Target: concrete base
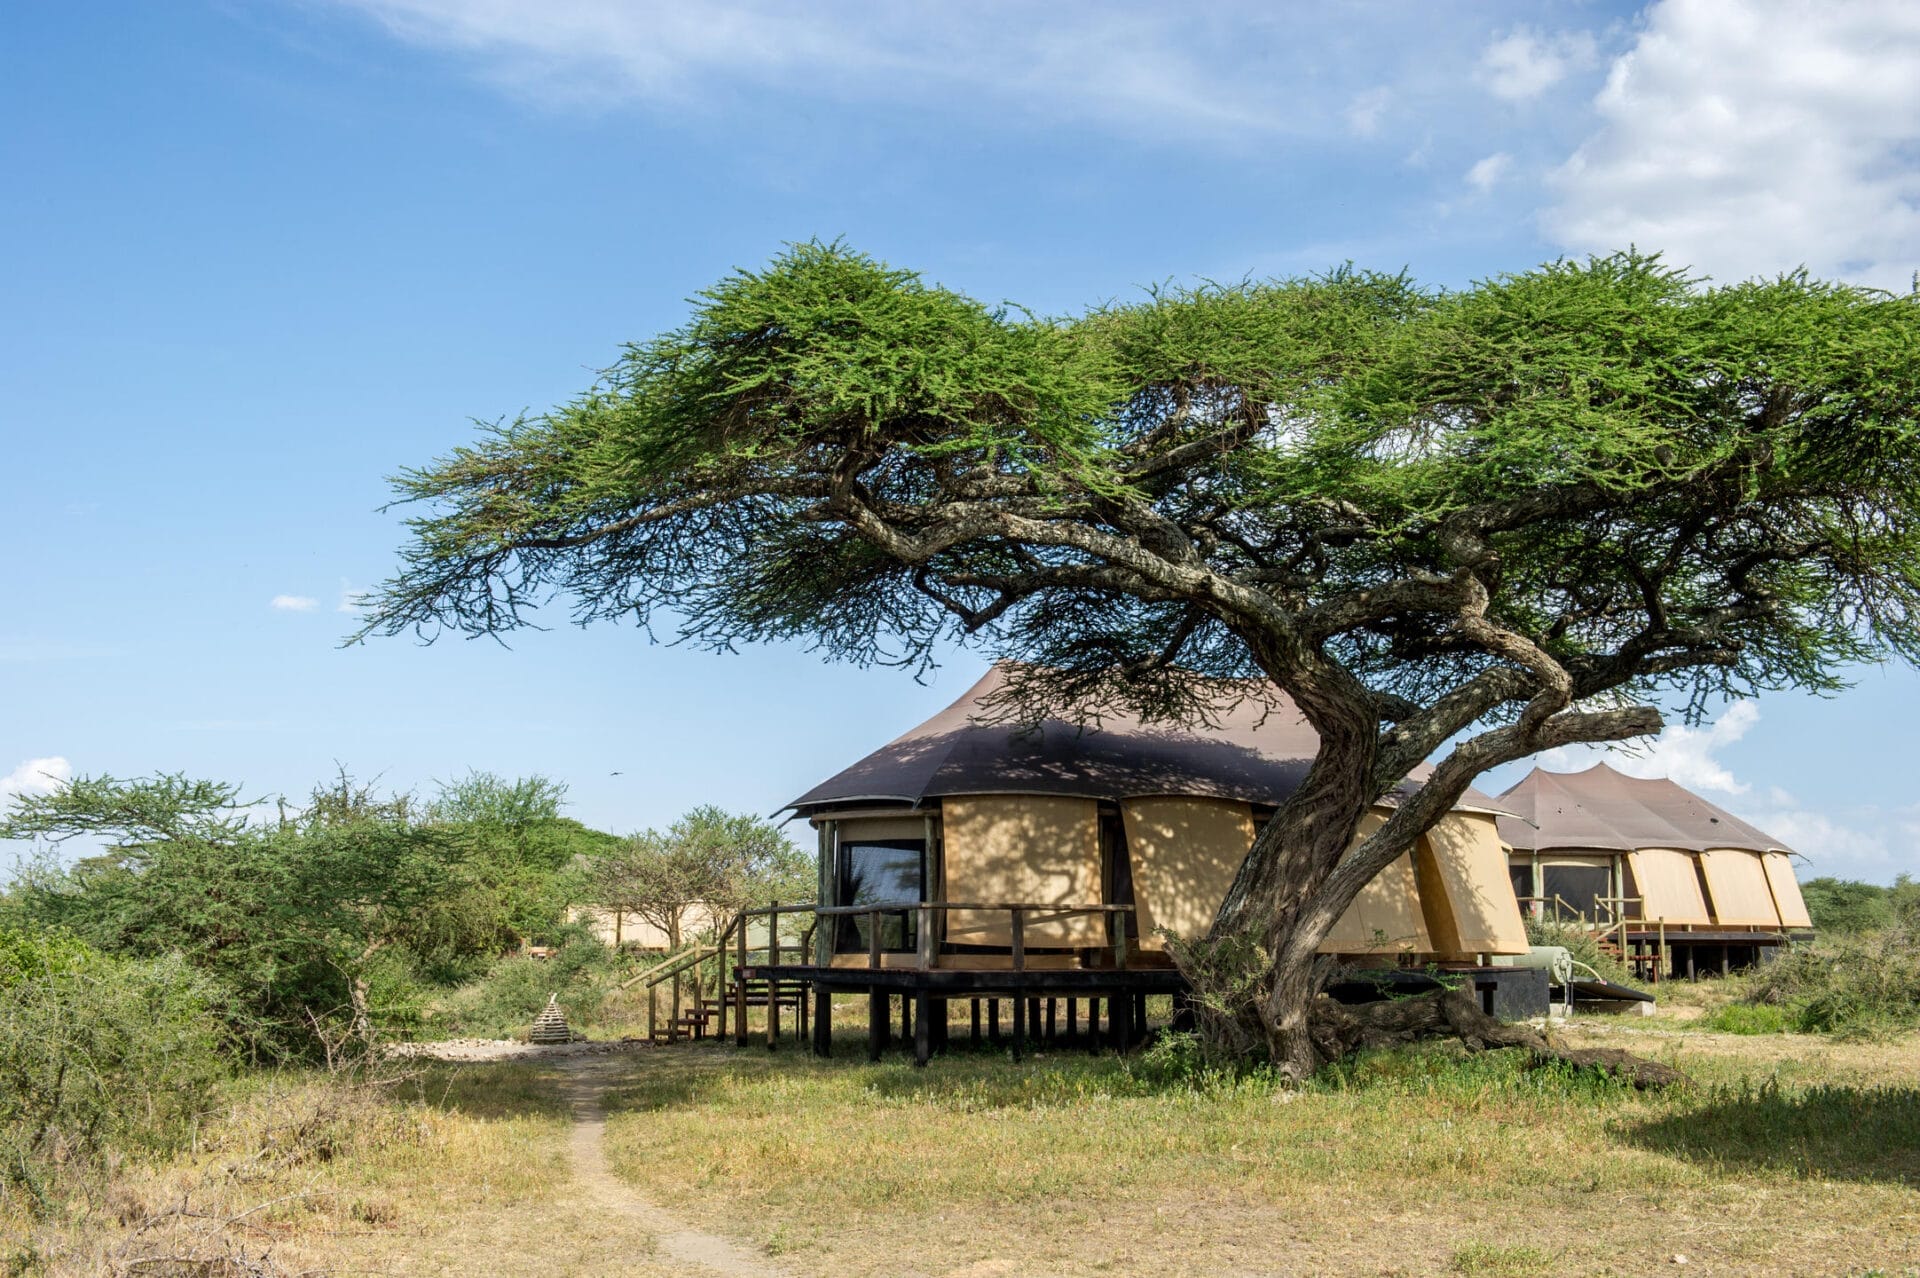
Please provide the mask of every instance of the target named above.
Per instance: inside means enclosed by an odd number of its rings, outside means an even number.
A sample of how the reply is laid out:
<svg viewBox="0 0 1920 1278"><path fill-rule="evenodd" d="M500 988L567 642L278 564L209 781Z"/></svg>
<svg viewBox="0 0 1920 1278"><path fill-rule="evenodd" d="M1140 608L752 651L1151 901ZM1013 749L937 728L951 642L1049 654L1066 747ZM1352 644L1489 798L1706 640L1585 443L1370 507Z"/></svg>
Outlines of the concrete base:
<svg viewBox="0 0 1920 1278"><path fill-rule="evenodd" d="M1575 1005L1576 1014L1603 1014L1625 1016L1652 1016L1657 1006L1652 1002L1629 1000L1576 1000Z"/></svg>

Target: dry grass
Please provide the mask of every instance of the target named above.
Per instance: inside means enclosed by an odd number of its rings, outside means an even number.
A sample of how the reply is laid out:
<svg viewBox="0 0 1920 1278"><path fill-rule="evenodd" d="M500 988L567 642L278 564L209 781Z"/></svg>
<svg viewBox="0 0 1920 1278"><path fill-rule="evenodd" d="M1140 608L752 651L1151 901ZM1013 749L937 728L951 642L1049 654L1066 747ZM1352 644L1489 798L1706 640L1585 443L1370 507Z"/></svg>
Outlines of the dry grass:
<svg viewBox="0 0 1920 1278"><path fill-rule="evenodd" d="M1911 1274L1920 1267L1920 1054L1913 1043L1703 1034L1672 1018L1581 1021L1574 1040L1628 1047L1687 1068L1701 1085L1685 1095L1643 1096L1594 1079L1523 1071L1506 1055L1466 1059L1444 1049L1373 1058L1297 1094L1255 1085L1192 1087L1140 1063L1056 1051L1021 1062L961 1049L921 1071L897 1055L869 1066L857 1015L844 1017L835 1061L707 1043L550 1066L506 1064L429 1068L400 1088L351 1089L318 1078L264 1079L238 1088L193 1155L158 1169L124 1168L87 1211L34 1234L44 1274L125 1273L133 1257L249 1251L288 1273L663 1275L683 1271L656 1242L659 1218L577 1178L568 1161L568 1086L608 1084L608 1156L627 1183L689 1224L732 1237L793 1275L1373 1274L1531 1276L1570 1274Z"/></svg>
<svg viewBox="0 0 1920 1278"><path fill-rule="evenodd" d="M1920 1266L1920 1064L1913 1046L1689 1034L1678 1022L1595 1022L1573 1038L1630 1047L1689 1069L1702 1086L1685 1096L1647 1097L1588 1080L1525 1073L1503 1056L1469 1060L1438 1050L1376 1060L1309 1092L1163 1087L1113 1060L1058 1053L1014 1065L1003 1057L957 1053L920 1072L899 1058L868 1066L858 1033L841 1036L835 1062L813 1062L794 1052L695 1047L638 1059L609 1134L615 1168L664 1205L715 1230L742 1231L802 1272L858 1274L1326 1273L1330 1274L1841 1273Z"/></svg>
<svg viewBox="0 0 1920 1278"><path fill-rule="evenodd" d="M566 1273L664 1274L646 1261L653 1242L645 1233L582 1211L570 1196L565 1142L572 1121L549 1071L525 1065L422 1069L403 1082L361 1087L320 1075L264 1077L236 1085L224 1111L208 1117L198 1152L159 1168L122 1167L111 1181L76 1200L69 1214L44 1223L0 1218L0 1271L55 1275L284 1273L505 1274L551 1271L556 1238L572 1257Z"/></svg>

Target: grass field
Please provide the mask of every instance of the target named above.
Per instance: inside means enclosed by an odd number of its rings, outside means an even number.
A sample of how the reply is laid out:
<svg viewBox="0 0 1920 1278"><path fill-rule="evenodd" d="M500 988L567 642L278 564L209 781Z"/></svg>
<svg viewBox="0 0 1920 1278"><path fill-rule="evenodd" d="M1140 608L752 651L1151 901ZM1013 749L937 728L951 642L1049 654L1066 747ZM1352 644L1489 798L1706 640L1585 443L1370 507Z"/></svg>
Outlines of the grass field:
<svg viewBox="0 0 1920 1278"><path fill-rule="evenodd" d="M1686 1094L1650 1098L1596 1080L1527 1072L1508 1054L1465 1059L1443 1048L1367 1060L1298 1094L1257 1085L1195 1089L1159 1082L1145 1066L1064 1053L1013 1064L999 1056L955 1054L919 1071L900 1059L866 1065L858 1034L848 1033L834 1062L708 1046L646 1057L618 1093L610 1138L615 1166L647 1195L711 1227L743 1233L802 1272L845 1274L1317 1273L1336 1274L1833 1273L1904 1272L1920 1264L1920 1056L1912 1042L1842 1043L1816 1038L1711 1036L1660 1020L1598 1023L1572 1038L1632 1048L1686 1068L1701 1085Z"/></svg>
<svg viewBox="0 0 1920 1278"><path fill-rule="evenodd" d="M400 1084L356 1091L313 1078L239 1084L194 1154L157 1169L124 1168L90 1210L9 1240L0 1255L15 1272L240 1275L245 1269L137 1263L263 1250L284 1274L700 1274L672 1257L668 1227L701 1230L739 1242L759 1272L796 1275L1359 1274L1904 1274L1920 1272L1920 1049L1913 1039L1849 1042L1804 1036L1708 1034L1665 1016L1628 1022L1592 1020L1573 1039L1627 1047L1682 1066L1699 1082L1692 1091L1649 1097L1588 1077L1525 1071L1508 1053L1466 1059L1444 1048L1366 1059L1295 1093L1256 1083L1196 1085L1146 1059L1051 1052L1020 1062L963 1048L920 1071L898 1055L870 1066L858 1023L847 1024L833 1061L707 1043L566 1062L427 1067ZM574 1111L586 1083L611 1116L601 1148L619 1180L582 1173ZM607 1200L632 1191L634 1210Z"/></svg>

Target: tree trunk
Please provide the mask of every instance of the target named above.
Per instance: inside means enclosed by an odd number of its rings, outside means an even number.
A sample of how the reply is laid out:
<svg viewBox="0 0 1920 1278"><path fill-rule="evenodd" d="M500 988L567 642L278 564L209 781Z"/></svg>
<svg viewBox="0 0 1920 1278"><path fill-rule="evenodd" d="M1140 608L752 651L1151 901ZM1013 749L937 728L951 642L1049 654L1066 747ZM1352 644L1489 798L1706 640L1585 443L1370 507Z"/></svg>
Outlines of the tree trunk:
<svg viewBox="0 0 1920 1278"><path fill-rule="evenodd" d="M364 975L357 974L350 980L350 994L352 1013L352 1035L365 1046L371 1047L374 1041L374 1031L370 1015L369 992L369 983Z"/></svg>

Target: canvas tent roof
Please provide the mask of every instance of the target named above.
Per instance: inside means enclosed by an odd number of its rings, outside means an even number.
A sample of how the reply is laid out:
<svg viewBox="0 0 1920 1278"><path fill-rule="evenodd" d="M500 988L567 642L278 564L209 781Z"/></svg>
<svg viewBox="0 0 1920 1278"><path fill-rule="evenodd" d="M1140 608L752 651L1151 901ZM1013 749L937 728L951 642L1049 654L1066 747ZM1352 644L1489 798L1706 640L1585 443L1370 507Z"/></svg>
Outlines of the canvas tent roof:
<svg viewBox="0 0 1920 1278"><path fill-rule="evenodd" d="M1668 779L1630 778L1602 762L1577 773L1555 773L1536 768L1500 797L1499 805L1512 815L1499 817L1500 836L1513 848L1524 851L1571 850L1630 851L1653 847L1699 852L1711 848L1791 851L1785 844Z"/></svg>
<svg viewBox="0 0 1920 1278"><path fill-rule="evenodd" d="M1302 781L1318 748L1318 736L1293 704L1244 701L1222 714L1217 727L1185 728L1146 724L1129 714L1109 714L1096 729L1050 718L1032 731L993 721L984 703L1007 682L1007 666L998 664L945 710L813 788L787 806L802 813L829 804L894 801L915 804L941 796L989 794L1052 794L1115 800L1151 796L1202 796L1271 804L1283 801ZM1486 811L1505 810L1489 797L1470 790L1459 806ZM1410 785L1429 770L1416 771Z"/></svg>

